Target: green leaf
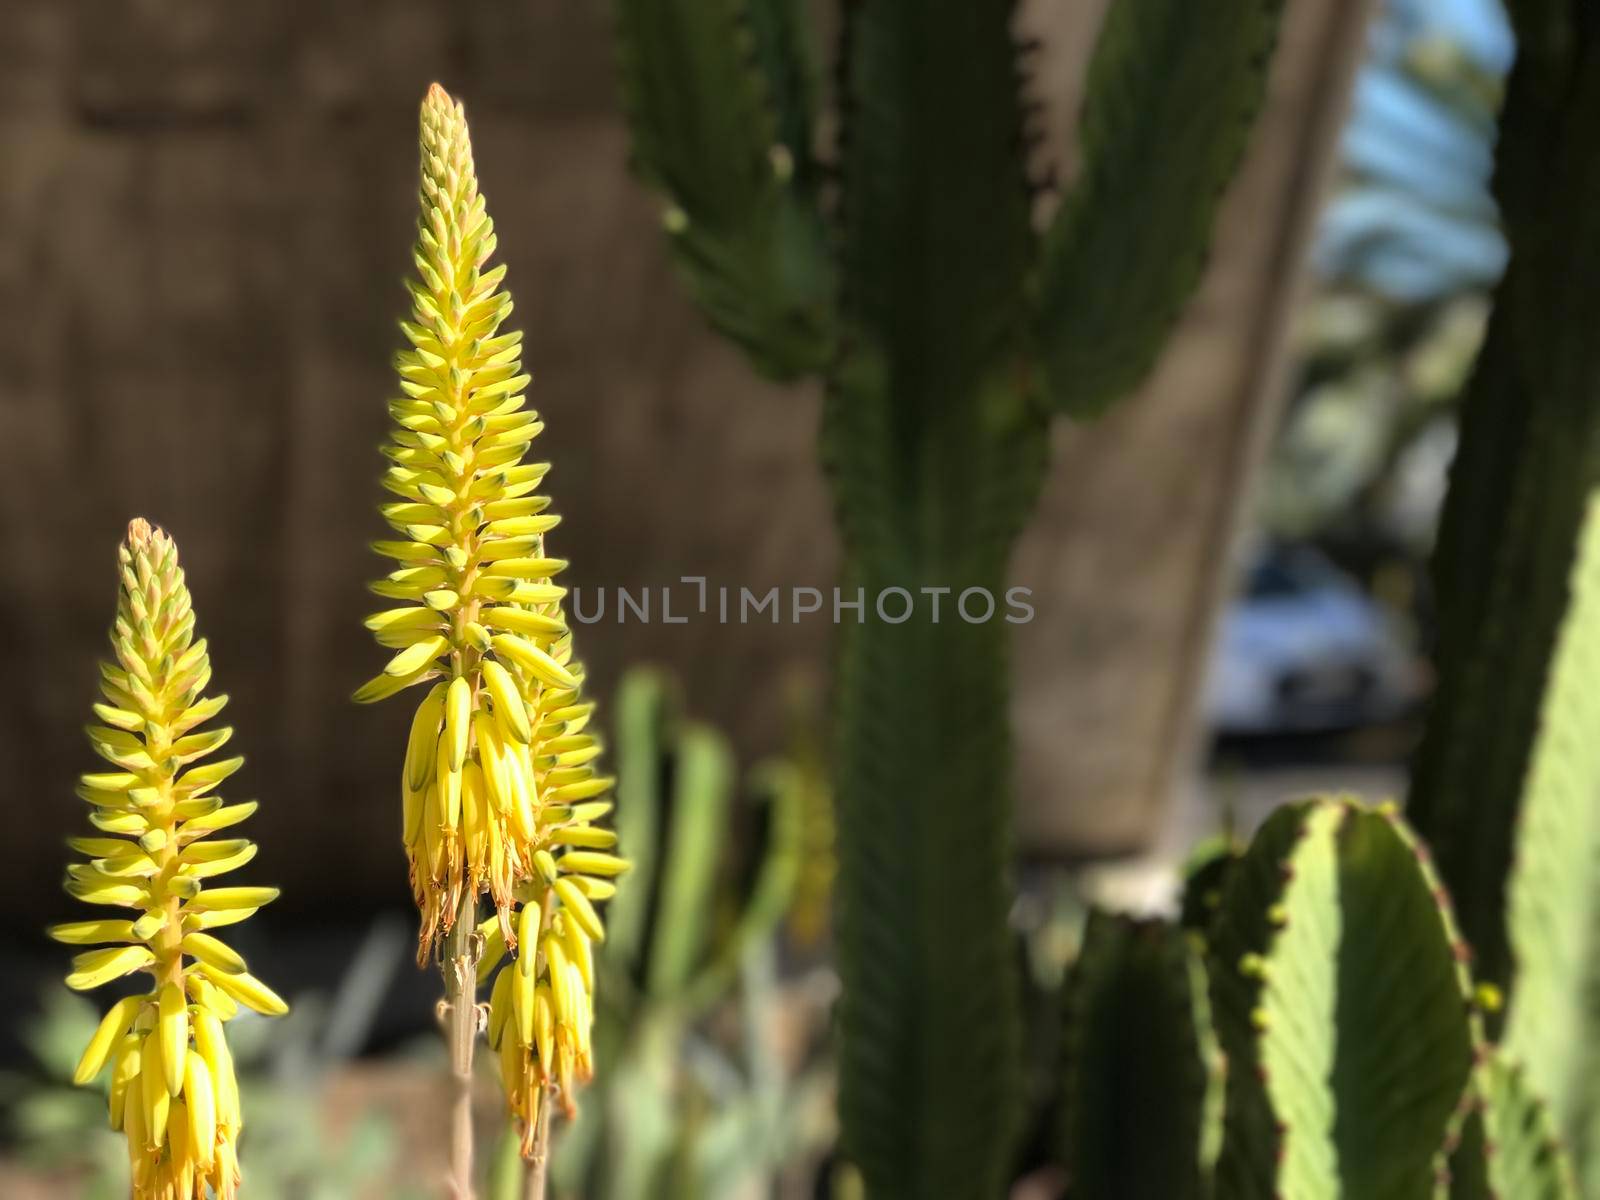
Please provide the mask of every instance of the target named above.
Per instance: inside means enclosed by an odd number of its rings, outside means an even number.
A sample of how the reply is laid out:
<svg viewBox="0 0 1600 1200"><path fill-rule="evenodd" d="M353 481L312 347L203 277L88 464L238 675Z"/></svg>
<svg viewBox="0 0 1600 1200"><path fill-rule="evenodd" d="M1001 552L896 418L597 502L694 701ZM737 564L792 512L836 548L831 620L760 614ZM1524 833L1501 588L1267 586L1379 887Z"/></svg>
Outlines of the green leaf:
<svg viewBox="0 0 1600 1200"><path fill-rule="evenodd" d="M1080 122L1080 173L1047 235L1039 283L1037 328L1052 400L1058 409L1077 416L1098 414L1141 381L1153 364L1171 326L1201 277L1215 213L1241 156L1263 93L1283 0L1112 0L1091 63Z"/></svg>
<svg viewBox="0 0 1600 1200"><path fill-rule="evenodd" d="M753 947L767 943L790 908L800 870L803 832L802 783L795 768L784 762L765 763L754 773L752 789L759 831L753 865L732 899L737 910L725 935L719 938L709 962L686 986L685 1006L692 1012L707 1008L729 990Z"/></svg>
<svg viewBox="0 0 1600 1200"><path fill-rule="evenodd" d="M1204 967L1189 933L1158 921L1138 921L1095 911L1090 916L1081 953L1066 987L1066 1080L1063 1099L1065 1160L1073 1195L1091 1198L1162 1197L1166 1200L1192 1200L1210 1195L1211 1171L1220 1145L1224 1062L1210 1022Z"/></svg>
<svg viewBox="0 0 1600 1200"><path fill-rule="evenodd" d="M1213 970L1259 980L1254 996L1237 985L1219 992L1218 1022L1230 1041L1247 1043L1235 1072L1239 1089L1262 1093L1247 1108L1250 1124L1229 1123L1221 1173L1224 1196L1359 1197L1363 1200L1403 1200L1430 1195L1444 1143L1469 1081L1477 1038L1460 941L1417 843L1389 808L1373 809L1352 801L1322 801L1290 810L1298 838L1285 858L1281 830L1248 852L1234 879L1267 878L1273 865L1287 881L1264 915L1271 931L1264 954L1245 965L1223 959ZM1224 900L1223 920L1236 923L1259 942L1262 916L1233 910L1260 898L1241 882ZM1239 1011L1240 998L1257 1001L1246 1015Z"/></svg>
<svg viewBox="0 0 1600 1200"><path fill-rule="evenodd" d="M1523 1071L1507 1065L1500 1054L1492 1054L1477 1073L1477 1093L1449 1161L1448 1200L1575 1200L1579 1193L1573 1181L1570 1165L1557 1139L1550 1113L1529 1087Z"/></svg>
<svg viewBox="0 0 1600 1200"><path fill-rule="evenodd" d="M1580 1161L1587 1164L1600 1148L1595 1139L1600 1103L1600 1020L1594 1001L1600 993L1600 495L1591 495L1570 588L1571 599L1560 630L1516 828L1512 872L1507 886L1509 939L1516 969L1503 1038L1506 1054L1526 1067L1531 1087L1546 1100Z"/></svg>
<svg viewBox="0 0 1600 1200"><path fill-rule="evenodd" d="M708 955L718 868L727 831L734 776L733 756L725 739L713 729L696 723L685 723L676 744L671 806L667 819L667 835L661 854L661 877L646 976L650 992L659 1000L678 1001Z"/></svg>
<svg viewBox="0 0 1600 1200"><path fill-rule="evenodd" d="M665 221L675 256L693 297L715 327L743 347L759 370L782 379L817 370L826 362L831 342L833 285L809 152L811 66L801 57L807 45L794 0L615 0L621 88L633 138L634 164L644 180L662 194L668 206Z"/></svg>
<svg viewBox="0 0 1600 1200"><path fill-rule="evenodd" d="M485 1188L487 1200L524 1200L527 1169L521 1154L520 1133L509 1120L495 1140L489 1158L488 1176Z"/></svg>
<svg viewBox="0 0 1600 1200"><path fill-rule="evenodd" d="M604 963L620 965L635 982L643 983L642 963L655 890L660 886L659 879L662 830L663 746L673 714L667 683L660 674L647 668L628 671L618 688L615 707L616 748L615 753L618 774L616 824L618 840L633 865L609 905L606 918L607 939L601 952Z"/></svg>

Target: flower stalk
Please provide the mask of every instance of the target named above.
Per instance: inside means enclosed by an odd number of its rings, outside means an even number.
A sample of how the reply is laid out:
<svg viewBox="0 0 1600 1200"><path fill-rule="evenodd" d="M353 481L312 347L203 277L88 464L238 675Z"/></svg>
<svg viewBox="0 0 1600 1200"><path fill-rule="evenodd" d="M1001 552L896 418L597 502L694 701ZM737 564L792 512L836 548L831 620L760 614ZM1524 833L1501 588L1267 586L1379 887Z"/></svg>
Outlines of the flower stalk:
<svg viewBox="0 0 1600 1200"><path fill-rule="evenodd" d="M552 1106L546 1103L540 1109L535 1128L531 1153L527 1160L527 1177L525 1200L546 1200L549 1169L549 1150Z"/></svg>
<svg viewBox="0 0 1600 1200"><path fill-rule="evenodd" d="M476 897L463 891L460 910L445 943L442 967L446 993L440 1009L451 1060L452 1080L450 1131L452 1192L462 1200L471 1200L474 1162L472 1092L474 1049L482 1018L476 1000L477 957L481 952L481 939L476 932Z"/></svg>

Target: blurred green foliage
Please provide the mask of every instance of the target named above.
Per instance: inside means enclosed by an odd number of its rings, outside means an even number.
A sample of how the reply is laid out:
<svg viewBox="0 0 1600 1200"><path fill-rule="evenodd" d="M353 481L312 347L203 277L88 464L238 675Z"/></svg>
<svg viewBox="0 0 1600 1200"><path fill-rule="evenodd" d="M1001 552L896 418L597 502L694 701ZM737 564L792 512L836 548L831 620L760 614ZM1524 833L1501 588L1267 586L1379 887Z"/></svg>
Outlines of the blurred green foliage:
<svg viewBox="0 0 1600 1200"><path fill-rule="evenodd" d="M741 790L730 748L718 732L683 716L674 685L654 671L638 670L627 675L616 698L617 827L635 867L612 907L608 938L597 961L601 982L595 1035L597 1052L607 1064L586 1096L579 1120L559 1140L553 1175L558 1195L596 1200L715 1200L756 1184L764 1192L783 1168L817 1156L832 1139L830 1070L816 1059L823 1005L803 984L779 984L777 937L805 871L808 776L795 762L773 761L754 769Z"/></svg>
<svg viewBox="0 0 1600 1200"><path fill-rule="evenodd" d="M1483 0L1388 0L1377 15L1344 138L1341 178L1319 224L1316 242L1317 290L1300 321L1297 350L1300 380L1261 490L1261 518L1268 532L1280 538L1319 540L1368 573L1385 561L1417 565L1430 549L1455 438L1454 408L1481 344L1488 310L1487 293L1504 269L1506 251L1489 185L1495 127L1512 42L1502 14Z"/></svg>

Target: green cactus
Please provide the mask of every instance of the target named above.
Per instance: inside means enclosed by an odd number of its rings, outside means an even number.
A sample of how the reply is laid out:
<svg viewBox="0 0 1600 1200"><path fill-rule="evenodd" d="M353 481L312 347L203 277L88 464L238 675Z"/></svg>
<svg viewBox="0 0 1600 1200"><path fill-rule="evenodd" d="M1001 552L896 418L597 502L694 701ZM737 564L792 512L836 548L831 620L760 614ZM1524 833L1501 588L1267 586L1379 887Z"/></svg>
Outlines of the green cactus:
<svg viewBox="0 0 1600 1200"><path fill-rule="evenodd" d="M1062 1102L1065 1161L1074 1197L1162 1197L1168 1200L1200 1200L1211 1195L1211 1174L1220 1145L1224 1065L1211 1022L1204 967L1194 936L1160 921L1137 921L1096 911L1090 915L1081 951L1066 988L1066 1085Z"/></svg>
<svg viewBox="0 0 1600 1200"><path fill-rule="evenodd" d="M558 1149L555 1176L559 1193L605 1200L716 1196L720 1185L751 1153L784 1142L792 1082L750 1049L747 1063L718 1073L718 1077L748 1075L749 1085L707 1101L682 1056L701 1017L739 994L746 1023L757 1021L774 1003L774 984L761 963L789 905L800 856L800 791L789 764L774 761L755 770L748 784L754 805L736 805L736 770L725 739L704 725L682 718L673 687L655 671L635 670L625 677L617 695L617 829L627 838L634 868L610 909L609 935L596 964L605 980L594 1040L614 1067L595 1080L581 1116ZM749 869L730 871L728 830L743 817L760 817L761 847Z"/></svg>
<svg viewBox="0 0 1600 1200"><path fill-rule="evenodd" d="M1017 993L1006 931L1010 817L1005 622L969 623L951 610L967 588L1002 597L1010 548L1032 508L1046 469L1049 414L1099 412L1141 378L1197 279L1213 215L1261 96L1281 0L1117 0L1096 46L1083 116L1084 173L1048 231L1033 229L1024 71L1009 3L928 6L915 0L852 0L841 7L837 203L825 218L813 137L815 78L800 0L615 0L622 84L639 174L666 200L664 223L689 290L712 322L770 376L825 375L828 386L820 438L844 545L844 593L866 597L862 619L844 622L837 678L835 780L839 819L837 956L842 977L840 1106L846 1146L873 1196L993 1197L1001 1192L1015 1122ZM898 625L874 610L882 594L892 617L910 602L915 611Z"/></svg>
<svg viewBox="0 0 1600 1200"><path fill-rule="evenodd" d="M1192 848L1181 872L1182 886L1179 901L1178 923L1184 929L1202 933L1210 928L1215 919L1227 881L1243 854L1244 846L1233 833L1219 833L1203 839Z"/></svg>
<svg viewBox="0 0 1600 1200"><path fill-rule="evenodd" d="M1478 1082L1458 1140L1449 1157L1447 1200L1575 1200L1579 1193L1547 1107L1531 1090L1523 1072L1492 1053L1477 1072Z"/></svg>
<svg viewBox="0 0 1600 1200"><path fill-rule="evenodd" d="M662 217L690 292L716 328L744 348L764 374L787 379L822 368L830 354L833 280L816 193L818 173L810 145L815 78L798 3L764 0L748 7L734 0L663 3L658 0L626 0L615 7L621 76L634 140L634 163L641 176L671 201Z"/></svg>
<svg viewBox="0 0 1600 1200"><path fill-rule="evenodd" d="M1212 1009L1219 1040L1230 1063L1226 1080L1224 1144L1233 1146L1222 1183L1220 1195L1247 1198L1271 1196L1277 1122L1264 1089L1259 1086L1259 1051L1253 1015L1259 1008L1263 978L1259 970L1244 968L1260 962L1275 930L1272 920L1288 880L1285 866L1300 836L1304 813L1296 808L1282 808L1262 825L1247 851L1227 874L1222 897L1207 936ZM1254 1156L1244 1154L1244 1147L1262 1147Z"/></svg>
<svg viewBox="0 0 1600 1200"><path fill-rule="evenodd" d="M1595 1005L1600 992L1600 740L1600 529L1600 496L1590 496L1570 588L1571 598L1560 632L1542 704L1532 761L1513 832L1513 864L1507 886L1506 928L1515 968L1502 1040L1508 1058L1526 1068L1531 1087L1547 1100L1591 1193L1600 1187L1600 1018Z"/></svg>
<svg viewBox="0 0 1600 1200"><path fill-rule="evenodd" d="M1215 211L1245 145L1262 90L1283 0L1213 0L1205 4L1119 0L1110 6L1093 60L1080 121L1080 178L1045 240L1035 320L1051 394L1058 409L1079 415L1101 412L1139 382L1156 359L1167 331L1200 278Z"/></svg>
<svg viewBox="0 0 1600 1200"><path fill-rule="evenodd" d="M1600 128L1600 29L1579 0L1520 0L1510 5L1520 47L1501 119L1496 191L1511 252L1510 266L1497 292L1486 341L1463 402L1460 444L1433 565L1439 612L1439 688L1415 767L1409 815L1434 848L1476 956L1475 973L1506 995L1504 1014L1489 1017L1509 1062L1526 1069L1529 1087L1547 1101L1588 1191L1600 1195L1600 967L1600 750L1595 737L1600 705L1591 695L1600 658L1600 538L1593 513L1600 474L1600 345L1593 336L1600 310L1586 265L1600 260L1600 216L1592 201L1600 182L1592 132Z"/></svg>
<svg viewBox="0 0 1600 1200"><path fill-rule="evenodd" d="M1466 966L1470 957L1425 849L1389 805L1373 807L1348 799L1316 799L1277 809L1241 855L1215 843L1196 853L1194 880L1227 863L1204 942L1204 968L1193 963L1198 935L1186 927L1093 915L1066 995L1068 1059L1064 1158L1074 1196L1110 1200L1126 1196L1216 1197L1220 1200L1574 1200L1581 1191L1556 1127L1561 1108L1546 1106L1536 1064L1571 1057L1560 1083L1585 1070L1585 1032L1563 1024L1565 1014L1513 1016L1509 1029L1528 1028L1523 1041L1494 1046L1485 1041L1480 1009L1492 1006L1492 989L1474 987ZM1600 524L1598 520L1585 541L1586 575L1574 621L1590 617L1590 644L1600 648ZM1220 1155L1209 1153L1214 1112L1210 1020L1226 1060ZM1581 657L1564 634L1560 675L1574 682ZM1190 1003L1196 984L1209 983L1209 1005Z"/></svg>
<svg viewBox="0 0 1600 1200"><path fill-rule="evenodd" d="M1462 404L1460 441L1433 566L1439 616L1439 687L1416 763L1408 810L1412 821L1433 847L1474 951L1478 976L1504 989L1513 985L1514 957L1508 925L1507 891L1524 780L1530 767L1540 711L1585 509L1600 478L1600 295L1592 285L1592 264L1600 261L1600 158L1592 152L1600 120L1600 31L1585 0L1517 0L1509 5L1520 45L1502 114L1495 190L1511 252L1509 269L1497 290L1487 338Z"/></svg>
<svg viewBox="0 0 1600 1200"><path fill-rule="evenodd" d="M1537 641L1507 616L1516 578L1527 580L1536 556L1529 547L1494 547L1507 579L1491 573L1483 591L1455 598L1454 620L1476 603L1487 662L1517 668L1503 695L1446 656L1446 685L1430 739L1445 727L1493 740L1502 711L1511 730L1495 746L1425 747L1416 810L1455 851L1439 862L1455 872L1490 950L1475 957L1460 934L1426 851L1389 810L1323 800L1288 806L1271 816L1242 856L1220 839L1196 849L1185 874L1183 926L1207 929L1213 1012L1229 1064L1223 1145L1215 1193L1226 1200L1347 1196L1463 1200L1564 1200L1600 1192L1600 870L1600 692L1600 488L1559 460L1549 496L1533 483L1542 459L1528 458L1505 501L1551 519L1538 533L1539 573L1562 567L1558 588L1543 574L1533 581L1538 620L1554 620L1543 659L1529 665ZM1481 465L1505 450L1485 443L1488 409L1481 390L1471 411L1451 503L1455 521L1489 519ZM1478 790L1482 781L1459 775L1468 765L1507 770L1515 749L1526 760L1508 796ZM1441 547L1440 574L1460 567L1470 531L1458 524ZM1442 765L1478 810L1439 799ZM1100 1069L1143 1076L1148 1064L1126 1053ZM1168 1135L1150 1154L1189 1156L1190 1139ZM1507 362L1491 336L1477 385ZM1560 423L1517 435L1547 448ZM1530 728L1518 732L1528 688L1536 689ZM1484 1040L1485 1016L1500 1035L1497 1044ZM1555 518L1582 485L1573 514ZM1474 988L1464 965L1471 960L1481 973Z"/></svg>
<svg viewBox="0 0 1600 1200"><path fill-rule="evenodd" d="M1275 1197L1422 1198L1431 1194L1439 1160L1466 1095L1479 1042L1462 945L1422 850L1391 810L1338 800L1306 802L1281 809L1268 821L1228 881L1211 940L1211 979L1219 1037L1229 1058L1228 1103L1217 1193L1231 1200Z"/></svg>

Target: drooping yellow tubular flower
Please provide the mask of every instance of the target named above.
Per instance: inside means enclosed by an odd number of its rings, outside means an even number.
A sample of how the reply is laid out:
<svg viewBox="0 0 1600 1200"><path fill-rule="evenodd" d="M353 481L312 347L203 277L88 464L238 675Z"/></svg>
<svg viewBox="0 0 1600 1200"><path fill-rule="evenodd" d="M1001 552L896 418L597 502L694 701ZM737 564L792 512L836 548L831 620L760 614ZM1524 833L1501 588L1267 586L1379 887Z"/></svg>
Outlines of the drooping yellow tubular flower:
<svg viewBox="0 0 1600 1200"><path fill-rule="evenodd" d="M488 1035L498 1053L503 1085L512 1110L522 1122L522 1153L531 1155L541 1099L553 1090L568 1118L576 1116L576 1091L593 1076L594 945L605 937L594 906L615 894L614 878L627 870L628 862L605 851L615 844L614 833L588 824L610 808L609 801L576 805L570 821L551 840L563 852L537 851L538 875L518 888L518 956L499 969L490 995ZM485 922L486 951L479 965L480 981L486 980L506 956L507 946L494 922Z"/></svg>
<svg viewBox="0 0 1600 1200"><path fill-rule="evenodd" d="M234 1197L240 1184L236 1148L241 1123L238 1090L222 1026L244 1005L267 1015L282 1015L288 1008L212 930L242 921L279 893L267 887L209 887L210 881L250 861L257 847L244 837L213 837L252 815L256 802L226 804L215 788L243 764L242 757L202 762L229 741L231 728L202 729L225 705L227 696L203 696L211 674L206 642L194 639L195 620L174 542L140 518L132 522L120 554L120 591L111 641L117 663L101 664L103 702L93 705L99 723L88 727L89 741L113 770L83 775L78 794L94 807L89 819L99 835L70 839L70 845L90 861L69 866L66 890L86 903L130 910L130 916L68 923L51 928L53 938L72 945L110 944L77 954L67 985L84 991L142 970L154 977L151 989L117 1000L99 1025L76 1068L75 1081L87 1085L111 1062L110 1120L126 1132L135 1200L205 1200L208 1185L219 1199Z"/></svg>
<svg viewBox="0 0 1600 1200"><path fill-rule="evenodd" d="M411 347L396 356L401 395L389 404L394 421L383 485L400 499L381 510L401 539L374 545L399 567L372 590L399 603L366 621L382 645L397 651L382 673L355 693L359 701L375 701L417 684L428 688L413 718L401 781L403 831L420 918L419 961L452 926L462 903L488 891L496 908L496 944L514 947L519 939L516 899L564 872L582 877L582 854L612 843L613 834L591 826L610 806L600 801L613 783L594 770L601 745L584 730L594 707L581 699L582 677L561 605L566 590L552 583L566 562L548 556L544 538L560 521L536 490L549 465L522 461L543 426L537 413L525 407L520 332L499 332L513 304L501 285L505 267L487 267L497 241L476 178L464 109L435 84L420 107L421 183L412 316L400 326ZM602 935L589 897L577 895L595 939ZM552 890L551 917L574 901ZM557 856L581 855L564 869Z"/></svg>

